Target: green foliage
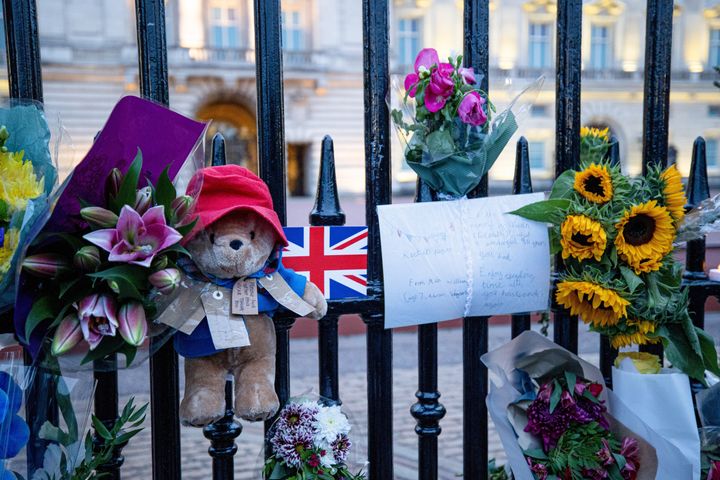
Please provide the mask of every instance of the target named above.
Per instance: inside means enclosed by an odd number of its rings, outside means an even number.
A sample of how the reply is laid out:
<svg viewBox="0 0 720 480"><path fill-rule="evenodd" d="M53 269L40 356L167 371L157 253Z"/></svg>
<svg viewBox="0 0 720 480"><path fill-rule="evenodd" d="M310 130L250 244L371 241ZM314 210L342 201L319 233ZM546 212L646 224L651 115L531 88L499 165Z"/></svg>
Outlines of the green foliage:
<svg viewBox="0 0 720 480"><path fill-rule="evenodd" d="M142 153L139 148L136 156L124 176L119 189L117 196L109 198L109 206L111 210L118 214L124 205L134 205L135 201L137 188L142 167Z"/></svg>

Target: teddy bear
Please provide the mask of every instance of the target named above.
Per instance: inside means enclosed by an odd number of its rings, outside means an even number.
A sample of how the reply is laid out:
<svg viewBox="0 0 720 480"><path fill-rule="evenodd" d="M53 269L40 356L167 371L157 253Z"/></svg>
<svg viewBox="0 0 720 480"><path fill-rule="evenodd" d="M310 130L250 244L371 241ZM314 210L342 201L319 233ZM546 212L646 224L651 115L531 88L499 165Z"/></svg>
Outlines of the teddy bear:
<svg viewBox="0 0 720 480"><path fill-rule="evenodd" d="M294 297L295 302L304 303L308 312L304 316L320 320L327 311L327 303L321 291L304 277L282 266L282 249L288 244L266 184L249 170L234 164L199 169L188 184L188 191L196 195L194 213L198 222L183 242L193 262L182 266L188 276L227 294L218 302L230 301L230 292L236 281L250 281L257 290L257 314L242 315L250 345L221 349L215 348L207 316L188 334L178 331L175 336L175 348L185 360L185 394L180 406L181 423L201 427L220 419L225 413L225 384L228 373L234 377L234 411L237 416L248 421L261 421L272 417L280 406L274 386L276 341L272 315L286 298L275 300L265 282L273 278L291 289L285 297Z"/></svg>

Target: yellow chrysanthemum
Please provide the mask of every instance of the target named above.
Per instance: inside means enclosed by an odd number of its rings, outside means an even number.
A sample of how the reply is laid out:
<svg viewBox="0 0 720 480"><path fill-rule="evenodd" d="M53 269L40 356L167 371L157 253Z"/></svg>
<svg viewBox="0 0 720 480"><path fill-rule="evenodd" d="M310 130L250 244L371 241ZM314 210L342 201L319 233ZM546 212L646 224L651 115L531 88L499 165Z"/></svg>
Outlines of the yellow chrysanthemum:
<svg viewBox="0 0 720 480"><path fill-rule="evenodd" d="M607 242L607 236L601 224L595 220L583 215L570 215L564 221L561 226L561 237L560 241L562 248L562 258L566 259L571 256L579 260L583 260L593 258L597 261L600 260L605 250Z"/></svg>
<svg viewBox="0 0 720 480"><path fill-rule="evenodd" d="M614 364L616 368L619 368L620 364L625 358L629 358L632 361L639 373L646 374L658 374L661 370L661 365L660 358L656 355L645 352L620 352L616 358Z"/></svg>
<svg viewBox="0 0 720 480"><path fill-rule="evenodd" d="M627 308L631 303L619 294L613 290L594 283L583 281L562 281L557 285L556 299L559 304L570 310L571 315L580 316L583 321L597 327L613 326L617 324L620 319L627 316Z"/></svg>
<svg viewBox="0 0 720 480"><path fill-rule="evenodd" d="M616 349L626 347L632 345L643 345L653 343L658 343L660 339L650 338L647 335L640 332L635 332L633 333L626 333L614 335L610 339L611 346Z"/></svg>
<svg viewBox="0 0 720 480"><path fill-rule="evenodd" d="M18 152L10 152L0 153L0 201L4 201L9 206L11 210L24 210L28 201L42 195L44 188L44 183L42 179L38 180L34 171L31 161L23 161L23 157L24 151Z"/></svg>
<svg viewBox="0 0 720 480"><path fill-rule="evenodd" d="M587 168L575 174L574 189L588 200L594 203L602 204L611 200L613 196L613 188L610 174L607 166L591 163Z"/></svg>
<svg viewBox="0 0 720 480"><path fill-rule="evenodd" d="M675 232L669 211L664 207L657 205L657 201L653 200L642 204L636 205L626 212L621 220L616 225L618 233L615 242L620 257L632 267L637 274L658 270L662 264L661 259L672 251Z"/></svg>
<svg viewBox="0 0 720 480"><path fill-rule="evenodd" d="M660 178L664 181L663 194L665 207L666 207L674 219L678 224L682 221L685 215L685 207L687 200L682 183L681 175L675 165L672 165L660 174Z"/></svg>
<svg viewBox="0 0 720 480"><path fill-rule="evenodd" d="M19 239L19 233L17 229L9 229L5 231L3 244L0 248L0 278L2 278L8 271L10 267L10 262L18 245Z"/></svg>

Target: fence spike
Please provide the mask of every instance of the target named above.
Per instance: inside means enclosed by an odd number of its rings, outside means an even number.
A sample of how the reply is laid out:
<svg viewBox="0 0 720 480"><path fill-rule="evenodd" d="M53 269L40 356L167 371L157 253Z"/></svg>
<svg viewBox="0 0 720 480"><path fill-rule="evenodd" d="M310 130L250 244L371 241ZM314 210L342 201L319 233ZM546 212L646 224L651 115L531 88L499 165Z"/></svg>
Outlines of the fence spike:
<svg viewBox="0 0 720 480"><path fill-rule="evenodd" d="M221 166L227 164L226 157L225 140L222 134L219 132L213 136L212 141L212 153L211 162L212 166Z"/></svg>
<svg viewBox="0 0 720 480"><path fill-rule="evenodd" d="M706 147L705 140L701 137L697 137L693 145L691 168L687 186L688 200L689 206L693 207L710 196L707 172Z"/></svg>
<svg viewBox="0 0 720 480"><path fill-rule="evenodd" d="M610 147L608 150L606 158L607 158L612 166L621 166L620 156L619 141L615 136L611 136L610 141Z"/></svg>
<svg viewBox="0 0 720 480"><path fill-rule="evenodd" d="M529 159L529 147L527 139L523 136L517 141L516 152L515 171L513 181L513 188L512 193L514 194L533 193Z"/></svg>
<svg viewBox="0 0 720 480"><path fill-rule="evenodd" d="M345 222L345 215L341 208L337 188L334 153L334 146L332 138L327 134L323 139L322 143L321 158L315 203L312 211L309 216L310 225L343 225Z"/></svg>

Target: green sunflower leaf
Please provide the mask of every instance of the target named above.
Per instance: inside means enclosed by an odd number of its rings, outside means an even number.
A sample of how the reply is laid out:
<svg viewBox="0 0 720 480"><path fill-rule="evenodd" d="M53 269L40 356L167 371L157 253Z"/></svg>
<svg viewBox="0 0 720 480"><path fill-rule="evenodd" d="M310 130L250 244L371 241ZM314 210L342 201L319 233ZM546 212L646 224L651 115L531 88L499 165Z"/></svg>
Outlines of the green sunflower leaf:
<svg viewBox="0 0 720 480"><path fill-rule="evenodd" d="M621 265L620 270L622 276L626 283L631 294L635 292L638 288L644 286L644 283L640 277L633 272L630 268Z"/></svg>
<svg viewBox="0 0 720 480"><path fill-rule="evenodd" d="M551 199L530 204L508 213L520 216L529 220L547 223L560 224L565 216L565 213L571 205L571 201L566 199Z"/></svg>
<svg viewBox="0 0 720 480"><path fill-rule="evenodd" d="M575 171L573 170L566 170L557 178L553 184L549 199L570 199L574 191Z"/></svg>

